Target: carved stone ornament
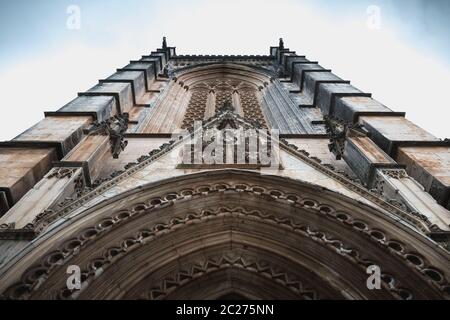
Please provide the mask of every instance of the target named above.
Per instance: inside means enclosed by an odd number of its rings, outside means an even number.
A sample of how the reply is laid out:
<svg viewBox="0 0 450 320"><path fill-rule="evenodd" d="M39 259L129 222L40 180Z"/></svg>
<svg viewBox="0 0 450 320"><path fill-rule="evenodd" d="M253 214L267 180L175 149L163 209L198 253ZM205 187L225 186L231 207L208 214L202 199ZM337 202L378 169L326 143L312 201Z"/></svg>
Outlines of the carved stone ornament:
<svg viewBox="0 0 450 320"><path fill-rule="evenodd" d="M408 176L405 170L400 170L396 169L398 170L383 170L382 173L390 177L391 178L399 180L400 179L407 178Z"/></svg>
<svg viewBox="0 0 450 320"><path fill-rule="evenodd" d="M112 117L102 122L95 122L92 126L84 132L89 135L109 135L111 148L111 152L114 159L118 158L120 153L124 150L128 143L127 141L124 141L124 136L128 128L129 120L129 113L123 113L123 114Z"/></svg>
<svg viewBox="0 0 450 320"><path fill-rule="evenodd" d="M343 156L344 152L346 137L350 134L366 135L366 133L362 130L362 126L360 124L356 124L348 123L332 117L324 116L326 131L330 139L329 150L335 155L337 160L341 160Z"/></svg>
<svg viewBox="0 0 450 320"><path fill-rule="evenodd" d="M64 178L71 178L74 173L75 173L77 169L75 168L54 168L49 174L47 177L50 179L53 178L61 179Z"/></svg>

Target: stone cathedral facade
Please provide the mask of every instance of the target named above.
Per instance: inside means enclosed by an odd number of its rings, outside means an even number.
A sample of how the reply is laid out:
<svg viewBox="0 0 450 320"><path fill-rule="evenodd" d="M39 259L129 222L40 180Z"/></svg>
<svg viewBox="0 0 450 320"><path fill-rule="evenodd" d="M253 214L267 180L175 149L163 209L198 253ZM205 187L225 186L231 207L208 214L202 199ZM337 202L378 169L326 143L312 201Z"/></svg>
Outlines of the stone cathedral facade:
<svg viewBox="0 0 450 320"><path fill-rule="evenodd" d="M319 64L286 48L282 40L264 56L208 56L180 55L163 40L162 47L124 66L56 111L46 112L43 120L14 139L0 144L0 294L3 299L297 299L450 299L450 141L438 139L407 120L404 113L393 111Z"/></svg>

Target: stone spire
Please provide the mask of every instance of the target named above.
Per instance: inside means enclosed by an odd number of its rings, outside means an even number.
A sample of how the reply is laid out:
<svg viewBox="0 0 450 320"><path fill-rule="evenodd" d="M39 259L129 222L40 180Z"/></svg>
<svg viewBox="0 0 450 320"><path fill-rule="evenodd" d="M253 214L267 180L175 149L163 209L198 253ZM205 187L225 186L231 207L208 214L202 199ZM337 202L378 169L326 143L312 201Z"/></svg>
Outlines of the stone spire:
<svg viewBox="0 0 450 320"><path fill-rule="evenodd" d="M163 37L162 48L164 50L168 49L167 48L167 42L166 37Z"/></svg>

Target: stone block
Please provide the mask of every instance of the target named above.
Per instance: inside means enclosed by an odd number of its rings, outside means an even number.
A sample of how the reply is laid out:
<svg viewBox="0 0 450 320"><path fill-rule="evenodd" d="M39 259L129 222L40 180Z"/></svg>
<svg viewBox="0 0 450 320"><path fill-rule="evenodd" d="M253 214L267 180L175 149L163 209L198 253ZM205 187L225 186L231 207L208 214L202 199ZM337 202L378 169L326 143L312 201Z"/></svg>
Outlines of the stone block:
<svg viewBox="0 0 450 320"><path fill-rule="evenodd" d="M52 114L56 115L61 114L68 115L70 114L77 115L81 114L92 115L99 121L102 121L109 118L117 113L116 100L111 96L80 96L70 102L64 106L54 113L47 113L48 116Z"/></svg>
<svg viewBox="0 0 450 320"><path fill-rule="evenodd" d="M376 168L385 167L387 168L398 167L394 160L392 159L379 148L370 138L361 136L352 136L347 138L344 150L344 154L343 157L348 164L363 183L369 186L371 186L376 173Z"/></svg>
<svg viewBox="0 0 450 320"><path fill-rule="evenodd" d="M53 161L57 160L57 151L53 148L16 148L0 147L0 204L4 214L4 209L11 207L21 199L25 193L29 190L51 169Z"/></svg>
<svg viewBox="0 0 450 320"><path fill-rule="evenodd" d="M303 138L288 138L287 141L291 144L296 145L300 150L304 150L308 152L311 157L315 157L321 160L323 164L329 164L335 167L336 170L342 171L348 174L352 174L350 169L347 164L343 159L337 160L335 156L330 152L328 146L330 142L328 138L310 138L307 137Z"/></svg>
<svg viewBox="0 0 450 320"><path fill-rule="evenodd" d="M343 83L321 83L319 85L318 92L316 96L316 102L317 106L321 109L324 115L328 115L332 116L334 113L334 106L336 97L351 96L371 96L368 94L366 94L349 84Z"/></svg>
<svg viewBox="0 0 450 320"><path fill-rule="evenodd" d="M379 102L369 97L337 97L336 102L334 108L334 112L333 116L344 121L353 123L357 121L360 115L371 115L390 114L395 115L398 113L393 113L393 111L385 106Z"/></svg>
<svg viewBox="0 0 450 320"><path fill-rule="evenodd" d="M303 79L304 75L304 71L309 70L327 70L316 63L318 62L304 61L298 61L293 63L292 81L296 84L297 84L301 91L302 87Z"/></svg>
<svg viewBox="0 0 450 320"><path fill-rule="evenodd" d="M415 144L420 144L426 142L440 142L440 140L403 117L399 116L362 116L359 121L370 132L372 140L384 151L392 157L397 160L396 156L397 148L398 146Z"/></svg>
<svg viewBox="0 0 450 320"><path fill-rule="evenodd" d="M104 164L103 160L107 154L112 158L110 151L109 136L97 135L88 135L61 161L61 166L82 167L84 171L85 180L90 183L96 180L99 176L101 169Z"/></svg>
<svg viewBox="0 0 450 320"><path fill-rule="evenodd" d="M157 51L156 52L152 52L150 56L155 57L157 57L160 61L160 65L161 71L165 65L166 65L167 61L165 52L161 52Z"/></svg>
<svg viewBox="0 0 450 320"><path fill-rule="evenodd" d="M22 144L27 143L33 145L53 145L57 147L59 153L63 156L73 148L80 140L83 134L83 130L91 124L92 120L92 116L49 116L44 119L12 140L12 143Z"/></svg>
<svg viewBox="0 0 450 320"><path fill-rule="evenodd" d="M160 68L158 61L159 59L154 57L150 58L146 58L142 57L141 61L133 61L122 69L119 69L119 71L127 70L134 71L140 71L144 72L146 80L146 89L150 91L150 86L152 82L156 79L157 75L161 69Z"/></svg>
<svg viewBox="0 0 450 320"><path fill-rule="evenodd" d="M312 102L311 104L315 106L318 93L319 85L322 83L342 83L344 80L338 77L332 73L326 70L303 70L303 80L301 88L302 88L302 92L310 98Z"/></svg>
<svg viewBox="0 0 450 320"><path fill-rule="evenodd" d="M292 78L293 66L294 66L296 62L300 62L305 63L303 62L308 62L308 58L307 60L304 56L298 56L294 54L285 57L285 62L284 66L287 73L288 72L291 76Z"/></svg>
<svg viewBox="0 0 450 320"><path fill-rule="evenodd" d="M100 83L87 91L87 92L78 94L81 96L96 96L101 95L112 96L116 98L117 107L121 111L118 113L123 113L128 112L132 108L134 104L132 90L130 83Z"/></svg>
<svg viewBox="0 0 450 320"><path fill-rule="evenodd" d="M399 147L398 152L397 161L406 165L408 174L421 184L438 202L440 204L450 210L450 146L432 146L430 147Z"/></svg>
<svg viewBox="0 0 450 320"><path fill-rule="evenodd" d="M136 162L139 157L147 155L151 151L155 149L159 149L159 147L170 140L170 137L148 137L144 134L145 135L139 134L141 135L134 136L130 135L125 138L128 142L128 144L124 151L122 151L118 159L113 159L108 153L105 158L102 162L100 166L101 172L98 174L102 177L109 176L113 171L118 170L123 170L126 164L132 162Z"/></svg>
<svg viewBox="0 0 450 320"><path fill-rule="evenodd" d="M45 210L61 202L67 197L73 194L76 185L75 181L81 174L81 168L54 168L49 172L24 195L22 199L11 208L0 220L0 224L9 224L14 223L16 229L21 229L33 222L36 217Z"/></svg>
<svg viewBox="0 0 450 320"><path fill-rule="evenodd" d="M134 104L138 103L140 99L146 92L145 75L143 71L120 71L122 72L117 72L109 77L105 80L102 80L103 83L112 82L119 82L130 83L133 95Z"/></svg>

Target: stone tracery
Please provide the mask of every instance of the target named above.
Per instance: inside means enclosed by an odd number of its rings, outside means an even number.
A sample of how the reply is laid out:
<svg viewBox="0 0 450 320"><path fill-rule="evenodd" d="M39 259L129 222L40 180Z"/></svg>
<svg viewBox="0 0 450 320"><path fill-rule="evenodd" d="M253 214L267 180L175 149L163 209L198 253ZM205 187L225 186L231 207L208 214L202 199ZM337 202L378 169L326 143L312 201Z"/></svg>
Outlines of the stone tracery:
<svg viewBox="0 0 450 320"><path fill-rule="evenodd" d="M261 124L261 126L267 128L267 124L261 108L260 102L257 97L258 88L253 84L249 84L246 79L239 80L227 77L231 75L223 74L221 78L215 78L211 80L203 81L194 85L192 89L192 95L181 127L185 129L193 126L194 121L199 121L208 118L206 114L208 102L208 98L211 93L213 101L214 112L218 112L223 105L228 104L232 105L237 113L241 115L246 119L250 121L255 121Z"/></svg>

